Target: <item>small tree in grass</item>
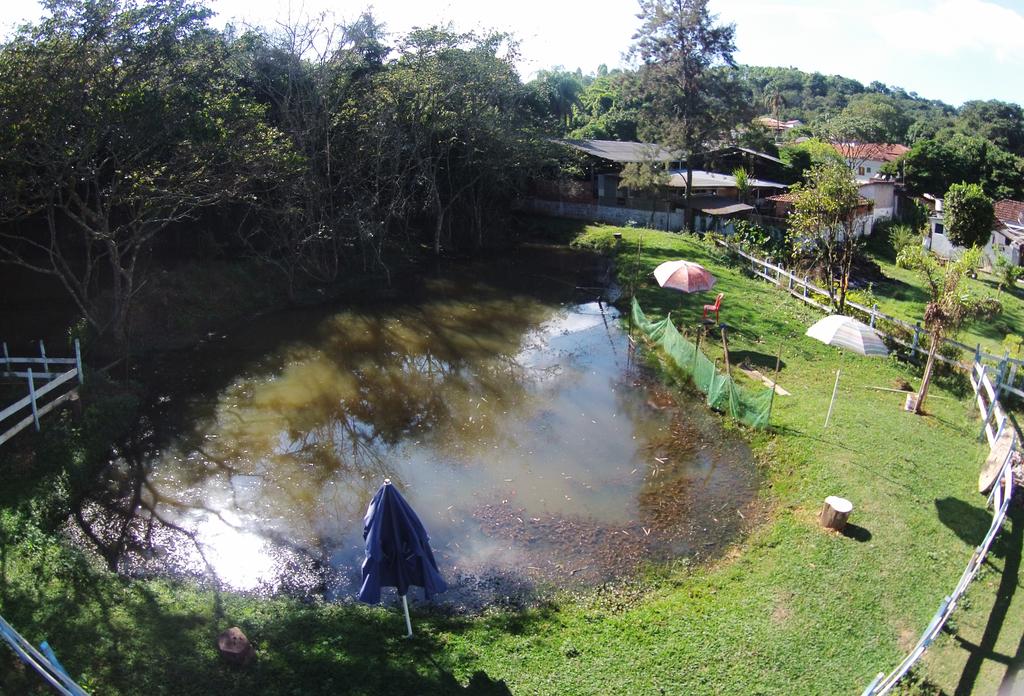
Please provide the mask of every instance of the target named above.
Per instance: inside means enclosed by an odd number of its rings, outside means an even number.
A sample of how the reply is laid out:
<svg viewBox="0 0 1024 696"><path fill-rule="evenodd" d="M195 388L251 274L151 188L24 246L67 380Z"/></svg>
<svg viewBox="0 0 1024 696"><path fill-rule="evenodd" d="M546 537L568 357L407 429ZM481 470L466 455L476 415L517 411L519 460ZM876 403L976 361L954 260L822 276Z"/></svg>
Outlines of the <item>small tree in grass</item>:
<svg viewBox="0 0 1024 696"><path fill-rule="evenodd" d="M999 254L995 264L995 274L998 280L997 294L1001 294L1004 287L1011 289L1015 288L1018 280L1024 277L1024 267L1014 264L1012 260L1004 254Z"/></svg>
<svg viewBox="0 0 1024 696"><path fill-rule="evenodd" d="M986 314L988 307L985 302L971 296L962 285L963 279L980 264L981 250L977 247L972 247L955 260L948 263L943 267L928 251L918 246L907 247L900 252L899 265L917 270L925 282L930 296L925 312L925 325L930 333L929 351L914 413L922 414L932 376L936 355L945 337L958 330L966 319Z"/></svg>
<svg viewBox="0 0 1024 696"><path fill-rule="evenodd" d="M733 171L733 176L735 180L735 186L737 190L738 198L741 203L746 203L750 192L750 185L749 176L747 172L744 168L740 167Z"/></svg>
<svg viewBox="0 0 1024 696"><path fill-rule="evenodd" d="M977 184L960 183L951 185L943 201L943 219L946 237L955 245L966 247L985 246L991 236L994 219L994 209L992 201L986 196L981 186Z"/></svg>
<svg viewBox="0 0 1024 696"><path fill-rule="evenodd" d="M843 163L830 161L813 166L806 174L804 183L793 186L794 198L788 233L794 256L811 256L824 269L825 283L832 304L839 313L844 312L850 272L860 249L859 237L863 229L863 222L857 214L861 200L851 172Z"/></svg>

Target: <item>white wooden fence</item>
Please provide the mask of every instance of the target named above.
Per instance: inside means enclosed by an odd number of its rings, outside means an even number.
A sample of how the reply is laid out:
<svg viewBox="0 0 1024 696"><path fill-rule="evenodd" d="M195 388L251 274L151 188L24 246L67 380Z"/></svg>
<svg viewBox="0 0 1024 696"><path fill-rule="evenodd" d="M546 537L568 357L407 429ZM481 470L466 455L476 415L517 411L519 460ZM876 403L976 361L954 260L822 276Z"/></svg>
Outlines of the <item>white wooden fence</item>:
<svg viewBox="0 0 1024 696"><path fill-rule="evenodd" d="M881 696L890 692L916 663L936 638L958 605L963 595L979 570L995 538L1001 530L1013 494L1014 482L1014 467L1020 460L1021 447L1019 434L1010 422L998 399L998 391L989 378L986 366L976 361L971 370L971 382L976 394L978 406L984 421L982 430L990 446L990 451L997 453L1006 452L988 498L988 504L994 509L993 518L987 533L972 555L965 569L951 594L945 597L915 646L892 672L879 674L863 692L861 696ZM1008 446L999 442L1005 437L1009 438Z"/></svg>
<svg viewBox="0 0 1024 696"><path fill-rule="evenodd" d="M2 343L2 355L0 359L0 378L26 379L27 395L0 410L0 445L9 440L22 430L33 424L38 432L40 425L40 419L77 394L77 388L83 380L80 346L76 338L75 343L75 358L47 357L44 342L39 341L40 356L36 357L11 357L6 343Z"/></svg>
<svg viewBox="0 0 1024 696"><path fill-rule="evenodd" d="M46 641L41 644L38 650L26 640L0 616L0 639L6 642L24 663L39 673L53 688L56 692L65 696L89 696L87 692L77 685L69 676Z"/></svg>
<svg viewBox="0 0 1024 696"><path fill-rule="evenodd" d="M818 301L815 297L828 296L828 291L812 283L807 276L798 276L781 266L759 258L723 240L717 240L718 244L748 261L751 273L776 285L801 301L829 313L833 311L831 307ZM879 311L876 305L868 307L848 299L845 306L864 316L872 327L887 335L891 340L915 353L927 354L929 333L919 322L913 324ZM970 346L950 338L944 338L943 343L973 356L974 362L986 362L997 369L998 378L996 385L1000 394L1011 393L1024 398L1024 389L1016 387L1018 373L1024 378L1024 360L1009 357L1008 353L1001 356L992 354L982 350L980 345ZM910 338L909 342L878 325L881 321L903 329ZM967 369L969 362L954 360L937 353L936 359L951 365L958 365Z"/></svg>

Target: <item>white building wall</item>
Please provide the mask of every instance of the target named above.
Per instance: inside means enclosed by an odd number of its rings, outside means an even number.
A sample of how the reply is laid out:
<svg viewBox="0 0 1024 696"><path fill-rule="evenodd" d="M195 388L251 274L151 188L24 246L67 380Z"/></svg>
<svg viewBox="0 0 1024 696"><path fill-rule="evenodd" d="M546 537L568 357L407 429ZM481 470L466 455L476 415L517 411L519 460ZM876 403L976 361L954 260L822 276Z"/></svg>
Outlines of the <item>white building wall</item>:
<svg viewBox="0 0 1024 696"><path fill-rule="evenodd" d="M538 199L526 199L521 206L526 210L561 217L606 223L623 226L633 225L673 231L680 231L684 225L684 217L682 213L658 211L652 215L651 210L646 210L568 202L549 201Z"/></svg>

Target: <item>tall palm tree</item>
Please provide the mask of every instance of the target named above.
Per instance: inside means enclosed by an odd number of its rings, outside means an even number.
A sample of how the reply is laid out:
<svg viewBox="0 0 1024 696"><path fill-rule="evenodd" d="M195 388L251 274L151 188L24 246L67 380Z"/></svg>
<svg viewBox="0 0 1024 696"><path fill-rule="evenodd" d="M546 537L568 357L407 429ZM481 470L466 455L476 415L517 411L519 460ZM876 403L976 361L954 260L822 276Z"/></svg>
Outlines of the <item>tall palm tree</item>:
<svg viewBox="0 0 1024 696"><path fill-rule="evenodd" d="M778 83L772 82L767 85L762 97L762 104L771 111L776 122L775 134L776 142L779 141L781 132L780 117L780 109L787 104Z"/></svg>
<svg viewBox="0 0 1024 696"><path fill-rule="evenodd" d="M575 75L569 72L560 71L550 76L549 83L552 89L551 95L553 108L560 121L567 129L571 124L574 109L581 107L580 95L583 91L583 85Z"/></svg>

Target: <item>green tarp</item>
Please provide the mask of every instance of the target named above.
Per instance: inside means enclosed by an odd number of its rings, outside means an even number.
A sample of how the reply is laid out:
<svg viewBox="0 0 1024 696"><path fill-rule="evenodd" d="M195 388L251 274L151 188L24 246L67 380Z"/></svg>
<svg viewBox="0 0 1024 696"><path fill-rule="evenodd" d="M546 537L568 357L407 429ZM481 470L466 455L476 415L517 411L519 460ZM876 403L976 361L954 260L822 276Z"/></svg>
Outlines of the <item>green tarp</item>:
<svg viewBox="0 0 1024 696"><path fill-rule="evenodd" d="M699 390L706 395L709 406L755 428L763 428L768 426L772 402L772 388L767 388L757 394L750 394L739 388L730 377L719 373L714 364L706 355L679 333L668 317L654 323L647 318L634 297L632 305L633 322L651 343L659 347L679 370L688 375Z"/></svg>

